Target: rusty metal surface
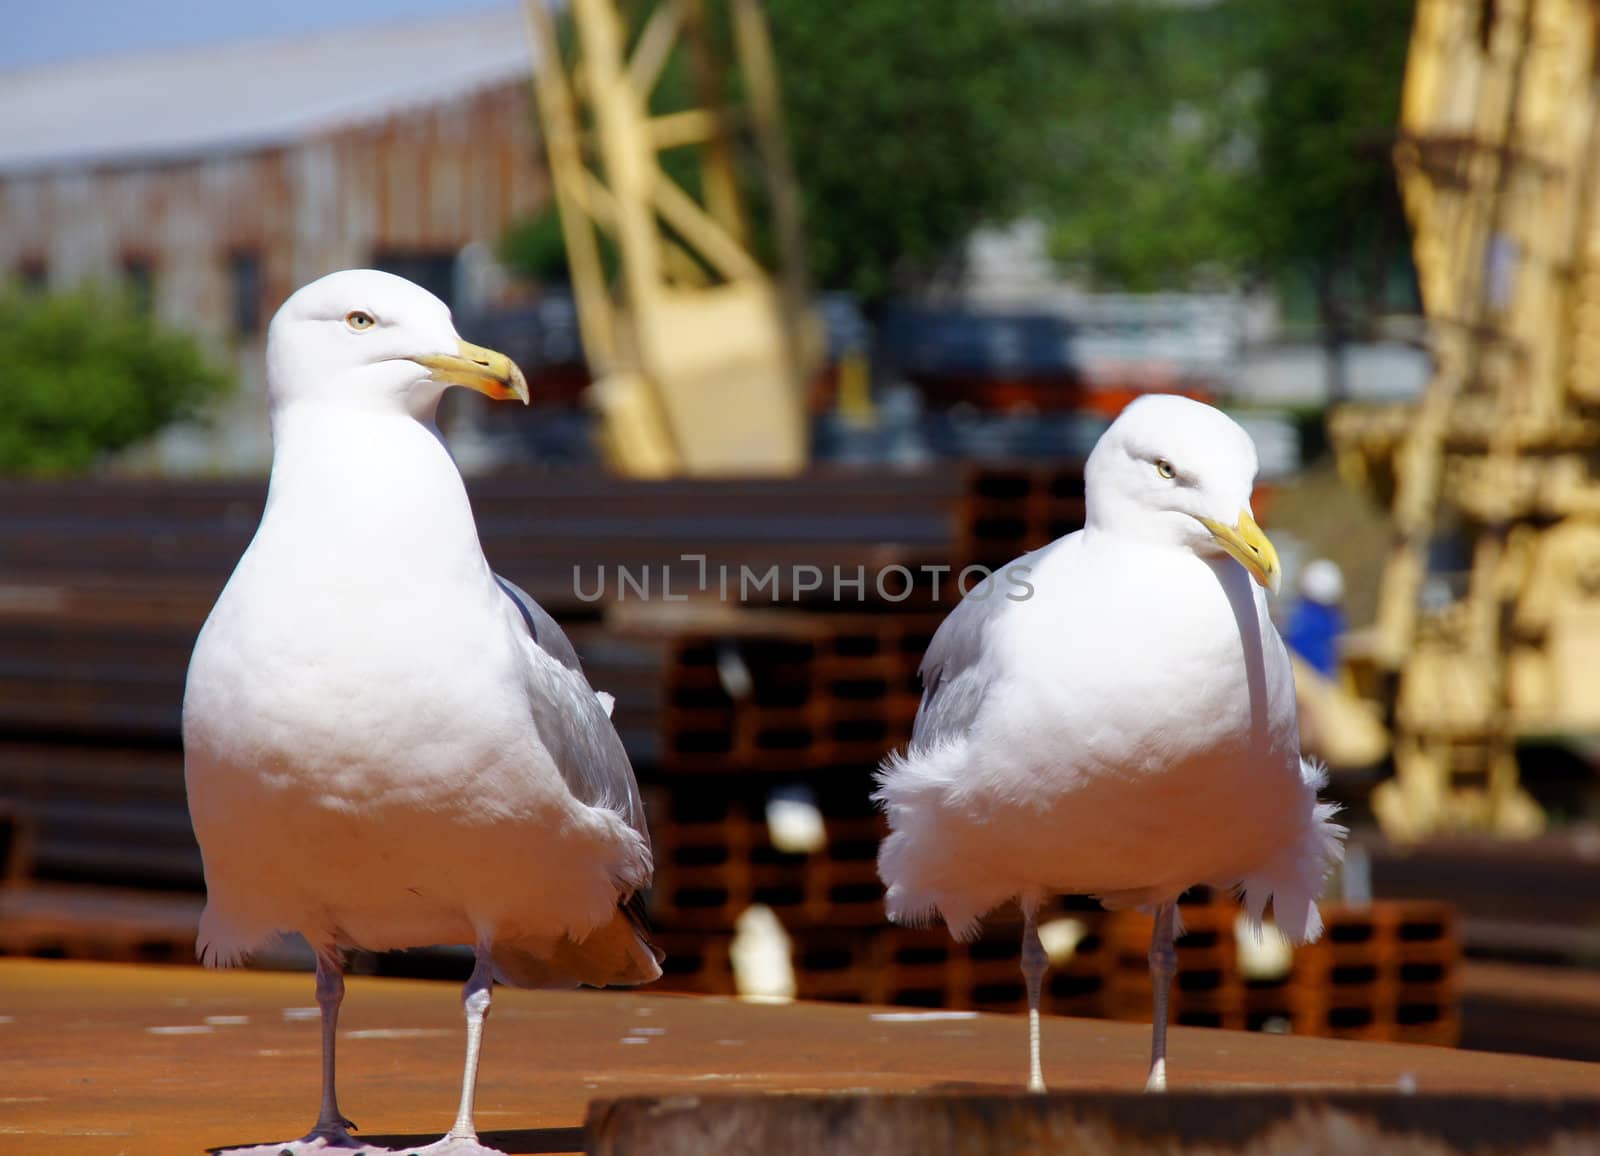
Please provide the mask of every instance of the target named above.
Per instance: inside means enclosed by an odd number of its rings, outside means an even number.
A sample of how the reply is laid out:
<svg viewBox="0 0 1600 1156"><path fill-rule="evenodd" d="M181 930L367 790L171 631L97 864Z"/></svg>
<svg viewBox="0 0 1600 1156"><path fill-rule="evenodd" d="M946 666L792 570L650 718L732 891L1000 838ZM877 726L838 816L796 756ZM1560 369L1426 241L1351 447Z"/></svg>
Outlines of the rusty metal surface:
<svg viewBox="0 0 1600 1156"><path fill-rule="evenodd" d="M601 1102L592 1106L586 1130L587 1151L597 1156L702 1156L763 1156L776 1152L826 1152L833 1156L919 1156L930 1151L1004 1156L1058 1152L1086 1156L1214 1156L1453 1156L1578 1156L1600 1150L1600 1100L1244 1090L1170 1093L1159 1098L1131 1092L1077 1092L1035 1096L1024 1093L960 1092L839 1096L682 1096Z"/></svg>
<svg viewBox="0 0 1600 1156"><path fill-rule="evenodd" d="M55 1154L180 1153L298 1136L308 1127L317 1102L318 1034L310 976L0 959L0 1150ZM1025 1068L1025 1027L1020 1017L934 1014L834 1005L771 1006L634 992L542 993L498 990L486 1039L478 1118L486 1137L511 1153L576 1151L590 1100L729 1092L907 1091L937 1089L1008 1092L1020 1086ZM1600 1088L1600 1068L1586 1064L1463 1052L1429 1047L1314 1040L1176 1028L1171 1040L1174 1089L1325 1089L1549 1096L1585 1096ZM373 1142L416 1143L439 1136L453 1117L463 1047L457 990L452 984L352 978L341 1022L341 1102ZM1144 1079L1149 1028L1136 1024L1048 1018L1043 1027L1046 1076L1056 1090L1135 1090Z"/></svg>

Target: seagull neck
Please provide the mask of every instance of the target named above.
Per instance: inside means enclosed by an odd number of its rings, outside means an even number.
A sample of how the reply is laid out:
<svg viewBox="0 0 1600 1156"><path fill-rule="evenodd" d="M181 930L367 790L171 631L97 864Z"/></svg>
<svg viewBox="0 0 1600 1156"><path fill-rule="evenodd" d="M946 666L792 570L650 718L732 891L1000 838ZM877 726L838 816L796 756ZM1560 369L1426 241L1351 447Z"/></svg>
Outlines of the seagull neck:
<svg viewBox="0 0 1600 1156"><path fill-rule="evenodd" d="M1110 505L1091 503L1086 510L1085 533L1088 537L1105 536L1118 539L1156 544L1168 541L1171 537L1169 529L1161 519L1149 517L1140 509L1130 503Z"/></svg>
<svg viewBox="0 0 1600 1156"><path fill-rule="evenodd" d="M359 551L425 534L439 546L453 537L459 549L481 559L476 529L462 477L436 429L403 413L383 414L316 405L294 405L274 414L274 457L263 524L279 517L294 522L304 534L316 526L326 527L338 543Z"/></svg>
<svg viewBox="0 0 1600 1156"><path fill-rule="evenodd" d="M1085 531L1087 537L1103 536L1109 539L1159 548L1175 548L1201 552L1210 540L1210 534L1195 517L1178 509L1155 507L1119 494L1091 494L1086 506Z"/></svg>

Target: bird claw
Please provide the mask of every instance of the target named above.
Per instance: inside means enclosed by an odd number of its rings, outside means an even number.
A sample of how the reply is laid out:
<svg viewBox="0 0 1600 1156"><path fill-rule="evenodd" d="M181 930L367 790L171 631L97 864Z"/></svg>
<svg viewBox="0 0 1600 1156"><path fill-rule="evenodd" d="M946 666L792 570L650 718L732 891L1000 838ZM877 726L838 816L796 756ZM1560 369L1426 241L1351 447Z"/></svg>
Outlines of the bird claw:
<svg viewBox="0 0 1600 1156"><path fill-rule="evenodd" d="M359 1128L354 1122L341 1115L337 1124L319 1124L299 1142L303 1144L320 1144L323 1149L353 1149L367 1147L350 1135L350 1131Z"/></svg>
<svg viewBox="0 0 1600 1156"><path fill-rule="evenodd" d="M335 1152L367 1153L374 1156L387 1150L369 1145L362 1144L342 1130L319 1128L301 1139L285 1142L220 1150L216 1156L317 1156L322 1153Z"/></svg>
<svg viewBox="0 0 1600 1156"><path fill-rule="evenodd" d="M506 1156L499 1150L485 1146L475 1137L457 1137L447 1136L423 1148L404 1150L405 1156Z"/></svg>

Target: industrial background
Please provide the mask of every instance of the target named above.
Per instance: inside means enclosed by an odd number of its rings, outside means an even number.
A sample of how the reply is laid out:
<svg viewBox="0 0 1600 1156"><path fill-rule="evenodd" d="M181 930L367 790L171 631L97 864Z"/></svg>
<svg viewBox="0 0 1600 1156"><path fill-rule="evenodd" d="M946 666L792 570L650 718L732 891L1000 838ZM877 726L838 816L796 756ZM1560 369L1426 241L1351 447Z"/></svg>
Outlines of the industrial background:
<svg viewBox="0 0 1600 1156"><path fill-rule="evenodd" d="M995 566L1082 525L1082 455L1125 401L1146 391L1179 391L1227 406L1256 437L1264 467L1255 510L1286 556L1284 627L1298 651L1303 729L1352 825L1349 861L1324 905L1329 934L1300 950L1243 933L1229 896L1186 898L1175 1023L1600 1059L1600 827L1592 744L1600 729L1599 335L1600 18L1585 0L1429 0L1387 6L1394 103L1387 126L1345 148L1393 194L1394 233L1363 250L1380 269L1362 313L1313 278L1294 289L1215 271L1155 285L1097 270L1043 211L964 219L940 257L885 290L834 278L816 256L807 127L790 116L787 6L674 0L647 6L576 0L560 12L532 3L215 46L38 65L0 74L0 273L13 279L7 309L93 283L119 287L150 322L192 335L239 387L70 471L7 466L0 499L0 953L190 965L204 882L185 807L178 725L184 673L196 631L260 518L268 459L261 361L267 319L292 288L334 268L369 265L406 275L452 303L463 335L517 355L536 395L527 415L464 405L446 415L490 562L562 620L594 685L617 696L615 720L645 791L657 862L651 905L670 991L1003 1011L1025 1008L1014 917L996 916L976 943L886 925L874 859L883 828L869 801L877 761L908 739L920 692L916 668L964 567ZM1148 918L1063 899L1050 911L1048 1012L1146 1019ZM460 977L469 957L438 950L358 958L357 971ZM1251 5L1136 5L1151 19L1251 19ZM776 576L744 599L716 597L716 574ZM292 943L262 963L306 966ZM1346 624L1316 642L1315 615Z"/></svg>

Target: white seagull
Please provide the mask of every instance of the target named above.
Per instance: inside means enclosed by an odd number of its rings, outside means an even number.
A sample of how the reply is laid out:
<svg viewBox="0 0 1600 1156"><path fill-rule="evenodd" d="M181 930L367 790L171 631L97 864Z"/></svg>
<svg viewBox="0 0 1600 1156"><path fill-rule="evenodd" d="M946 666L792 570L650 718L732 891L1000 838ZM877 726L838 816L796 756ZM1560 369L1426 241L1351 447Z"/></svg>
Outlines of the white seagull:
<svg viewBox="0 0 1600 1156"><path fill-rule="evenodd" d="M1151 909L1156 916L1149 957L1154 991L1152 1058L1147 1089L1165 1088L1167 1003L1176 963L1177 897L1196 883L1239 890L1258 923L1270 896L1278 929L1295 942L1313 940L1322 928L1314 900L1342 851L1343 829L1331 822L1334 807L1316 801L1322 773L1299 756L1295 690L1288 655L1268 615L1266 596L1279 582L1279 559L1249 508L1258 457L1247 433L1219 411L1182 397L1154 396L1134 401L1103 435L1085 465L1086 527L1015 561L969 593L940 626L920 667L924 691L908 750L885 761L877 797L892 827L878 857L891 919L915 924L940 915L957 938L971 938L985 914L1016 897L1024 915L1022 962L1030 1006L1030 1090L1043 1091L1037 1011L1047 958L1036 929L1036 909L1052 893L1092 894L1110 906Z"/></svg>
<svg viewBox="0 0 1600 1156"><path fill-rule="evenodd" d="M524 377L508 357L461 341L443 302L408 281L382 272L358 270L332 274L300 289L280 309L268 330L267 379L274 457L263 520L199 635L188 673L183 718L187 790L209 891L197 951L207 965L230 967L281 933L300 932L317 954L316 992L322 1015L322 1101L316 1124L291 1150L357 1147L335 1097L334 1056L344 951L461 943L475 948L476 964L464 991L467 1049L459 1116L435 1152L478 1152L472 1107L481 1037L494 980L524 986L640 984L661 975L639 905L653 866L638 789L604 697L589 687L569 640L529 596L493 573L483 555L464 485L434 422L440 397L451 384L499 399L528 398Z"/></svg>

